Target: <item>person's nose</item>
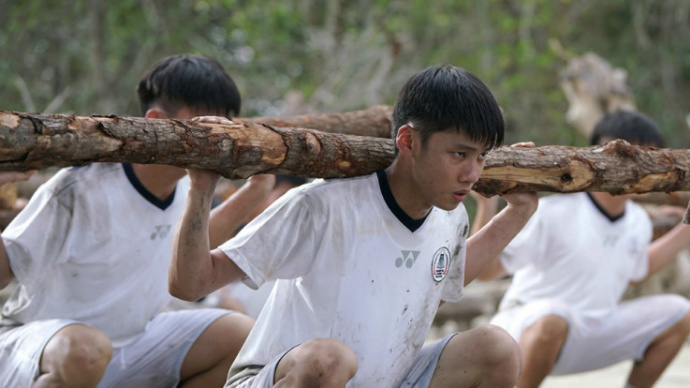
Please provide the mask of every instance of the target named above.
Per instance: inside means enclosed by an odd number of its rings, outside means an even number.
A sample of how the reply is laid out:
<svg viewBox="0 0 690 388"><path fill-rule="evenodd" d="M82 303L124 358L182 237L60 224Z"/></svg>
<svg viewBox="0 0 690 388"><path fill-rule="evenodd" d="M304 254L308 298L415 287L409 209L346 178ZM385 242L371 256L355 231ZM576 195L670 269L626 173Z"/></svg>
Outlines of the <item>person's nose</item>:
<svg viewBox="0 0 690 388"><path fill-rule="evenodd" d="M483 161L476 160L472 160L467 164L461 173L460 177L460 181L473 184L477 182L483 170L484 165Z"/></svg>

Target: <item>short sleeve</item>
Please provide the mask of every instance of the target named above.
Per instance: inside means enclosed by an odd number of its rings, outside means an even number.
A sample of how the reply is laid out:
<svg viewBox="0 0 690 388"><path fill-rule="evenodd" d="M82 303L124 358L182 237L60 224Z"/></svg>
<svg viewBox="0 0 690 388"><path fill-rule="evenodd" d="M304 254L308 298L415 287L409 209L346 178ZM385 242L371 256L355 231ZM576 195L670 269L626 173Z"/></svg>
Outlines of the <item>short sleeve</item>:
<svg viewBox="0 0 690 388"><path fill-rule="evenodd" d="M442 293L442 300L448 302L459 302L463 296L464 284L464 270L466 254L466 246L465 245L455 259L455 261L452 266Z"/></svg>
<svg viewBox="0 0 690 388"><path fill-rule="evenodd" d="M457 238L454 261L451 267L445 283L441 299L446 302L454 303L460 301L463 295L464 289L467 238L469 233L469 222L467 214L463 207L462 211L457 209L454 213L454 221Z"/></svg>
<svg viewBox="0 0 690 388"><path fill-rule="evenodd" d="M649 217L646 212L642 211L643 215L639 217L639 221L637 224L641 229L642 240L640 248L635 248L633 247L630 249L635 265L632 271L630 281L636 282L642 280L647 276L649 269L649 258L648 249L653 237L653 226Z"/></svg>
<svg viewBox="0 0 690 388"><path fill-rule="evenodd" d="M328 214L318 214L318 221L314 212L310 211L309 197L299 190L293 190L282 196L261 214L241 230L237 236L218 247L244 271L248 277L242 281L251 288L256 289L269 280L282 278L287 279L295 278L306 274L311 266L323 234L327 228L323 224L323 220L328 218Z"/></svg>
<svg viewBox="0 0 690 388"><path fill-rule="evenodd" d="M2 233L3 242L5 246L13 273L19 282L26 284L41 280L43 276L50 273L50 268L59 262L70 228L71 217L70 204L75 203L71 191L66 193L64 198L54 196L50 187L44 185L36 191L25 208L18 214Z"/></svg>

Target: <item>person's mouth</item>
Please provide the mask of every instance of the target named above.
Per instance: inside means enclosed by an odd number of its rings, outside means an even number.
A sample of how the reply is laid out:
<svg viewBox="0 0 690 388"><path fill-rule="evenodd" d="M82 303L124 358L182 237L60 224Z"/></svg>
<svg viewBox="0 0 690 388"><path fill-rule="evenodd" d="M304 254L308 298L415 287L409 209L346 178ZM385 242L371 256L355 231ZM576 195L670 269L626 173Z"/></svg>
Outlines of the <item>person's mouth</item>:
<svg viewBox="0 0 690 388"><path fill-rule="evenodd" d="M465 199L468 194L468 191L464 191L458 191L454 193L454 199L459 202L461 202Z"/></svg>

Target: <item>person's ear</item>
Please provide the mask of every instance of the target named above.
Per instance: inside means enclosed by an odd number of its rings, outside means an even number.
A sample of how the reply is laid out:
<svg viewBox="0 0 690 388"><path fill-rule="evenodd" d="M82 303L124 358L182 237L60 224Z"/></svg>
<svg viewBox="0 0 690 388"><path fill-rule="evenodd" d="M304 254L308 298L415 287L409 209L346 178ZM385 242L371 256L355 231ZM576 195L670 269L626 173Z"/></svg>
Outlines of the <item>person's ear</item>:
<svg viewBox="0 0 690 388"><path fill-rule="evenodd" d="M405 124L398 129L396 137L396 145L400 153L407 156L411 155L412 151L413 135L413 128L409 124Z"/></svg>
<svg viewBox="0 0 690 388"><path fill-rule="evenodd" d="M157 107L154 106L146 111L145 116L145 118L150 118L163 119L168 118L167 114L161 109Z"/></svg>

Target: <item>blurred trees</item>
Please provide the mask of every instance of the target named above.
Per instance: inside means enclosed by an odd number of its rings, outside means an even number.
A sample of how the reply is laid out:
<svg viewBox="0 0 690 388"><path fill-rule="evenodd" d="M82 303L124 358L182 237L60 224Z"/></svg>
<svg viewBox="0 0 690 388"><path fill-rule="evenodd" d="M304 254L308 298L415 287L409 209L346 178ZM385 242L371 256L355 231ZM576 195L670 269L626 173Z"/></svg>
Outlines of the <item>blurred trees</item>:
<svg viewBox="0 0 690 388"><path fill-rule="evenodd" d="M413 73L431 64L450 63L470 69L490 86L504 110L508 126L507 142L530 139L541 145L552 144L584 145L586 140L565 122L567 102L559 86L559 71L564 67L563 52L553 51L549 42L559 41L566 51L578 56L591 50L625 71L638 108L659 122L671 148L690 148L690 131L684 122L690 108L690 1L684 0L552 0L446 0L430 2L425 0L177 0L81 0L48 2L35 0L0 0L0 109L34 112L139 115L133 86L145 69L161 56L183 52L201 53L219 58L236 81L244 97L243 116L293 114L354 110L377 104L392 104L401 85Z"/></svg>

